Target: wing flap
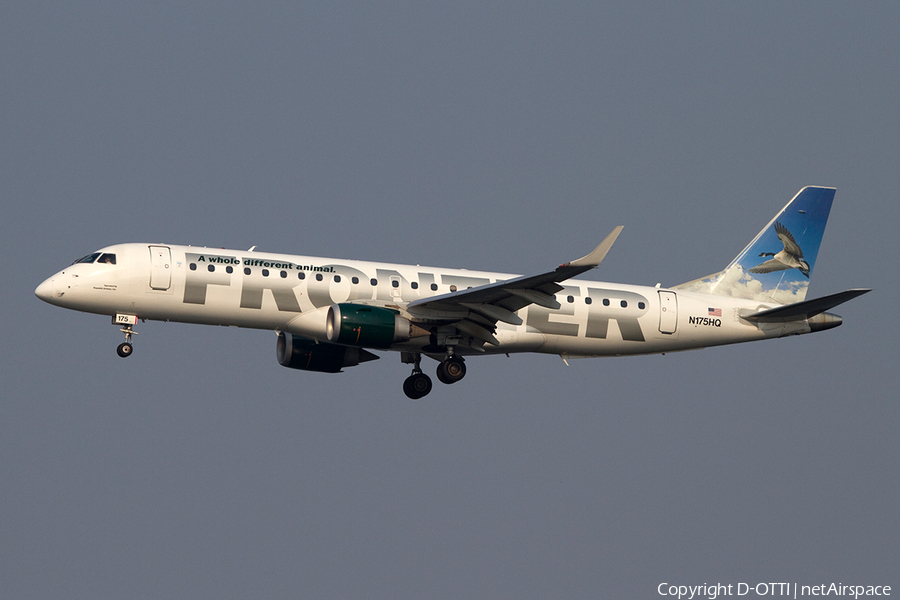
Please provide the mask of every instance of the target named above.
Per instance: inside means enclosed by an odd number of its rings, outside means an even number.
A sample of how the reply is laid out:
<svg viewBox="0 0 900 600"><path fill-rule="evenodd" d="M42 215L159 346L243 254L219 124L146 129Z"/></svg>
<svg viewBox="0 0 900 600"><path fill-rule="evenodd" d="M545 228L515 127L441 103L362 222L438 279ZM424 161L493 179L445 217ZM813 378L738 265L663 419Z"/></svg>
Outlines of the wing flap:
<svg viewBox="0 0 900 600"><path fill-rule="evenodd" d="M556 310L561 307L560 303L553 296L536 289L532 289L504 288L504 290L510 294L523 299L529 304L536 304L545 308Z"/></svg>
<svg viewBox="0 0 900 600"><path fill-rule="evenodd" d="M477 339L491 344L495 346L499 346L499 342L492 332L482 326L467 319L466 319L453 323L454 327L467 334Z"/></svg>
<svg viewBox="0 0 900 600"><path fill-rule="evenodd" d="M460 305L496 321L500 321L512 325L517 326L523 324L523 320L513 312L502 306L495 304L461 302Z"/></svg>

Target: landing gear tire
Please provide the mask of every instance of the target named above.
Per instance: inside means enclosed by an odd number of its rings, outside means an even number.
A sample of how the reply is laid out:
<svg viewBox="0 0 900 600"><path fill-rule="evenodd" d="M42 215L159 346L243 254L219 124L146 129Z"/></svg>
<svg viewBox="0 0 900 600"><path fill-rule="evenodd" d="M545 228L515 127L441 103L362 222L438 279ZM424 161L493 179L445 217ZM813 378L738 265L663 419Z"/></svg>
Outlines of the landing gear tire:
<svg viewBox="0 0 900 600"><path fill-rule="evenodd" d="M454 356L446 359L439 364L436 373L440 382L447 384L451 384L459 381L466 375L466 367L462 358Z"/></svg>
<svg viewBox="0 0 900 600"><path fill-rule="evenodd" d="M444 372L443 365L439 364L436 371L436 375L439 381L444 384L451 384L455 382L449 379Z"/></svg>
<svg viewBox="0 0 900 600"><path fill-rule="evenodd" d="M416 400L426 396L432 389L433 384L430 378L423 373L416 373L405 379L403 386L404 393L411 399Z"/></svg>

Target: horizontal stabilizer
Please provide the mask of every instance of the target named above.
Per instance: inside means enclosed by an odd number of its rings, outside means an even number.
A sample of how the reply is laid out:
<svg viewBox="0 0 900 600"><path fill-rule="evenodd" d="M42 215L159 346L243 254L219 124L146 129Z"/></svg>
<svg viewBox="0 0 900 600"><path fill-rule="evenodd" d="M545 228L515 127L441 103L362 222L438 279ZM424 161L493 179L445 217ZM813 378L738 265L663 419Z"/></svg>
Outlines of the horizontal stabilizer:
<svg viewBox="0 0 900 600"><path fill-rule="evenodd" d="M872 290L870 289L852 289L827 296L762 311L743 317L744 319L754 322L784 322L808 319Z"/></svg>

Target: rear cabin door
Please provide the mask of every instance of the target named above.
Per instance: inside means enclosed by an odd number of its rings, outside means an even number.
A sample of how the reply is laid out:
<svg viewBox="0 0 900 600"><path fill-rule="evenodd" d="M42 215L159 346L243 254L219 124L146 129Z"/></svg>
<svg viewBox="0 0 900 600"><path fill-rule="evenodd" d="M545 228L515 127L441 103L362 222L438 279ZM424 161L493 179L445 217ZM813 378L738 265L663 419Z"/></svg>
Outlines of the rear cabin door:
<svg viewBox="0 0 900 600"><path fill-rule="evenodd" d="M168 290L171 284L171 252L169 247L161 246L150 246L151 264L150 287L155 290Z"/></svg>
<svg viewBox="0 0 900 600"><path fill-rule="evenodd" d="M659 291L660 307L660 321L659 328L660 332L667 334L675 333L677 325L677 304L676 293L669 291Z"/></svg>

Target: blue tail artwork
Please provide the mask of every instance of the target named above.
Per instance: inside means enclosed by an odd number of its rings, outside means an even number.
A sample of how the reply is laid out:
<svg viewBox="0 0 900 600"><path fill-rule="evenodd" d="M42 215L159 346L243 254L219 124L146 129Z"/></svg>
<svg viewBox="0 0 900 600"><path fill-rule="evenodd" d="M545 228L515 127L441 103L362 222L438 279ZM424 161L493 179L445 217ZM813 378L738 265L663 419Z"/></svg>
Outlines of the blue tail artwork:
<svg viewBox="0 0 900 600"><path fill-rule="evenodd" d="M726 296L787 304L804 301L835 193L835 188L809 186L802 189L757 235L747 246L724 270L709 276L676 286L675 288Z"/></svg>

